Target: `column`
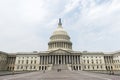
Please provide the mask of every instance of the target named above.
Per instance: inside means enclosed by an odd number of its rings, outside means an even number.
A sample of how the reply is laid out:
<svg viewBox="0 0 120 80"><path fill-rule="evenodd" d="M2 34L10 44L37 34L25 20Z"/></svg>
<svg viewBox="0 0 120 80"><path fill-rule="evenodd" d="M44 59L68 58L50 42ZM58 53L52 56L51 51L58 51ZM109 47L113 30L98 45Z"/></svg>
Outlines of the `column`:
<svg viewBox="0 0 120 80"><path fill-rule="evenodd" d="M76 56L75 54L73 60L74 58L74 64L76 64Z"/></svg>
<svg viewBox="0 0 120 80"><path fill-rule="evenodd" d="M76 57L76 63L77 65L78 56L77 54Z"/></svg>
<svg viewBox="0 0 120 80"><path fill-rule="evenodd" d="M46 65L46 56L44 56L44 61Z"/></svg>
<svg viewBox="0 0 120 80"><path fill-rule="evenodd" d="M64 61L64 55L62 56L63 60L63 64L65 64Z"/></svg>
<svg viewBox="0 0 120 80"><path fill-rule="evenodd" d="M55 46L56 48L56 44L55 42Z"/></svg>
<svg viewBox="0 0 120 80"><path fill-rule="evenodd" d="M51 56L52 60L51 58L52 62L51 60L52 64L54 64L54 56L52 54Z"/></svg>
<svg viewBox="0 0 120 80"><path fill-rule="evenodd" d="M56 54L55 56L55 65L56 63Z"/></svg>
<svg viewBox="0 0 120 80"><path fill-rule="evenodd" d="M48 65L49 58L48 54L47 57L47 63Z"/></svg>
<svg viewBox="0 0 120 80"><path fill-rule="evenodd" d="M66 64L68 64L68 55L66 55Z"/></svg>
<svg viewBox="0 0 120 80"><path fill-rule="evenodd" d="M56 55L56 64L58 64L58 55Z"/></svg>
<svg viewBox="0 0 120 80"><path fill-rule="evenodd" d="M51 64L53 64L53 59L52 61L53 57L52 55L50 56Z"/></svg>
<svg viewBox="0 0 120 80"><path fill-rule="evenodd" d="M66 49L67 47L67 42L66 44Z"/></svg>
<svg viewBox="0 0 120 80"><path fill-rule="evenodd" d="M58 56L58 65L59 63L59 54Z"/></svg>
<svg viewBox="0 0 120 80"><path fill-rule="evenodd" d="M67 64L67 56L65 54L65 64Z"/></svg>
<svg viewBox="0 0 120 80"><path fill-rule="evenodd" d="M66 57L65 56L67 55L64 55L64 64L66 64Z"/></svg>
<svg viewBox="0 0 120 80"><path fill-rule="evenodd" d="M72 65L74 62L74 58L73 60L74 56L72 54Z"/></svg>
<svg viewBox="0 0 120 80"><path fill-rule="evenodd" d="M44 63L44 55L42 59L43 61L43 65Z"/></svg>
<svg viewBox="0 0 120 80"><path fill-rule="evenodd" d="M62 54L61 57L61 64L63 64L62 61Z"/></svg>
<svg viewBox="0 0 120 80"><path fill-rule="evenodd" d="M76 65L77 63L77 56L76 54L75 59Z"/></svg>
<svg viewBox="0 0 120 80"><path fill-rule="evenodd" d="M45 64L47 64L47 56L45 56Z"/></svg>
<svg viewBox="0 0 120 80"><path fill-rule="evenodd" d="M59 47L61 47L61 42L59 42Z"/></svg>
<svg viewBox="0 0 120 80"><path fill-rule="evenodd" d="M62 43L62 49L63 47L63 41Z"/></svg>
<svg viewBox="0 0 120 80"><path fill-rule="evenodd" d="M43 66L43 56L41 56L41 63Z"/></svg>
<svg viewBox="0 0 120 80"><path fill-rule="evenodd" d="M79 65L80 63L80 56L79 54L79 60L78 58L79 61Z"/></svg>
<svg viewBox="0 0 120 80"><path fill-rule="evenodd" d="M72 59L70 56L72 55L69 55L69 59L69 63L71 63L71 59Z"/></svg>
<svg viewBox="0 0 120 80"><path fill-rule="evenodd" d="M75 54L73 60L74 58L74 65L76 63L75 60Z"/></svg>
<svg viewBox="0 0 120 80"><path fill-rule="evenodd" d="M53 44L53 49L54 47L54 42Z"/></svg>
<svg viewBox="0 0 120 80"><path fill-rule="evenodd" d="M40 63L38 64L41 64L41 55L40 58Z"/></svg>
<svg viewBox="0 0 120 80"><path fill-rule="evenodd" d="M51 64L52 63L51 59L51 55L49 55L49 63Z"/></svg>
<svg viewBox="0 0 120 80"><path fill-rule="evenodd" d="M45 55L44 57L44 66L45 64Z"/></svg>
<svg viewBox="0 0 120 80"><path fill-rule="evenodd" d="M48 62L50 65L50 54L48 57Z"/></svg>
<svg viewBox="0 0 120 80"><path fill-rule="evenodd" d="M64 42L64 46L66 49L66 44Z"/></svg>
<svg viewBox="0 0 120 80"><path fill-rule="evenodd" d="M66 55L64 55L64 61L66 65Z"/></svg>
<svg viewBox="0 0 120 80"><path fill-rule="evenodd" d="M79 59L77 54L77 64L79 64Z"/></svg>

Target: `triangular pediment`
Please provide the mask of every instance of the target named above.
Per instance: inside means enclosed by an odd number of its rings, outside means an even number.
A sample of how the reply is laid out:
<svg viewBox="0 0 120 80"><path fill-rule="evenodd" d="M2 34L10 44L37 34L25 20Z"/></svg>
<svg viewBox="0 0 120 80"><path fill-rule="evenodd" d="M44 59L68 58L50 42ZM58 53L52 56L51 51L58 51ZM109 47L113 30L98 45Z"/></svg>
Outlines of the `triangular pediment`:
<svg viewBox="0 0 120 80"><path fill-rule="evenodd" d="M57 49L57 50L52 51L48 54L70 54L70 51L65 50L61 49Z"/></svg>

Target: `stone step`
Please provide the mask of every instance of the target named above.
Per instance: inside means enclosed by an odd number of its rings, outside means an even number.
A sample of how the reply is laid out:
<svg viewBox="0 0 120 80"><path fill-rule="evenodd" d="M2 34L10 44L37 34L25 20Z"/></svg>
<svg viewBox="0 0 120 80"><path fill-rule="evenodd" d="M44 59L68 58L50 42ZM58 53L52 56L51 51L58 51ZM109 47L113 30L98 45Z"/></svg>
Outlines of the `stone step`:
<svg viewBox="0 0 120 80"><path fill-rule="evenodd" d="M55 64L57 65L53 65L52 70L56 70L59 69L64 70L68 70L68 69L67 65L59 65Z"/></svg>

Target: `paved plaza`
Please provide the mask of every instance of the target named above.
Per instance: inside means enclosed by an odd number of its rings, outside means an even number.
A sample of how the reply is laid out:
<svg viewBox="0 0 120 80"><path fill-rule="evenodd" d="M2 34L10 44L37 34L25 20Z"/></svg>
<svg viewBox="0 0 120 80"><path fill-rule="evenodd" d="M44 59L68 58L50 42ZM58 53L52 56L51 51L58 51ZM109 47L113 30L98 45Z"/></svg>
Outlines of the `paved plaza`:
<svg viewBox="0 0 120 80"><path fill-rule="evenodd" d="M47 71L45 72L41 71L26 73L22 74L8 75L4 76L0 76L0 80L120 80L120 76L111 75L103 74L98 74L89 72L81 71L66 71L66 70L58 72L54 70L55 71Z"/></svg>

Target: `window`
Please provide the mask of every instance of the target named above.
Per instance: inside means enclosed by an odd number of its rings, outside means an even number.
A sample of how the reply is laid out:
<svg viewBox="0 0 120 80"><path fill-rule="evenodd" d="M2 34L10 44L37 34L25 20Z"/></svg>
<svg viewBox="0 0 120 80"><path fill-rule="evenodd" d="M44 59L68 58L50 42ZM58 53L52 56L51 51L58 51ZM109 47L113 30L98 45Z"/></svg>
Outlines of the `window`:
<svg viewBox="0 0 120 80"><path fill-rule="evenodd" d="M32 59L31 61L31 65L33 63Z"/></svg>
<svg viewBox="0 0 120 80"><path fill-rule="evenodd" d="M28 60L26 60L26 64L28 64Z"/></svg>
<svg viewBox="0 0 120 80"><path fill-rule="evenodd" d="M90 68L89 64L88 66L88 70Z"/></svg>
<svg viewBox="0 0 120 80"><path fill-rule="evenodd" d="M34 64L36 64L36 60L35 59Z"/></svg>
<svg viewBox="0 0 120 80"><path fill-rule="evenodd" d="M92 65L94 63L92 58Z"/></svg>
<svg viewBox="0 0 120 80"><path fill-rule="evenodd" d="M100 66L97 66L97 70L99 67Z"/></svg>
<svg viewBox="0 0 120 80"><path fill-rule="evenodd" d="M89 60L87 60L87 63L89 63Z"/></svg>
<svg viewBox="0 0 120 80"><path fill-rule="evenodd" d="M34 70L36 67L37 66L34 66Z"/></svg>
<svg viewBox="0 0 120 80"><path fill-rule="evenodd" d="M26 66L26 70L28 67L29 66Z"/></svg>
<svg viewBox="0 0 120 80"><path fill-rule="evenodd" d="M21 66L21 69L23 69L23 66Z"/></svg>
<svg viewBox="0 0 120 80"><path fill-rule="evenodd" d="M94 67L93 65L93 69L94 71Z"/></svg>

